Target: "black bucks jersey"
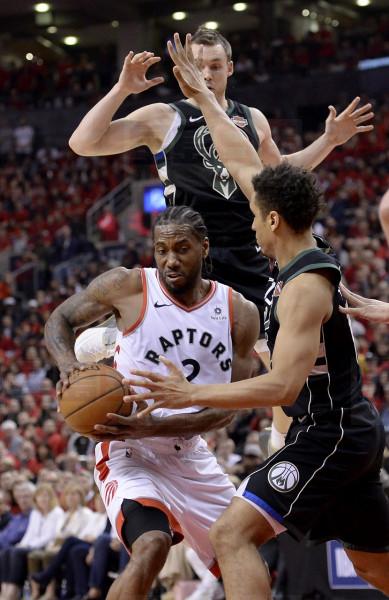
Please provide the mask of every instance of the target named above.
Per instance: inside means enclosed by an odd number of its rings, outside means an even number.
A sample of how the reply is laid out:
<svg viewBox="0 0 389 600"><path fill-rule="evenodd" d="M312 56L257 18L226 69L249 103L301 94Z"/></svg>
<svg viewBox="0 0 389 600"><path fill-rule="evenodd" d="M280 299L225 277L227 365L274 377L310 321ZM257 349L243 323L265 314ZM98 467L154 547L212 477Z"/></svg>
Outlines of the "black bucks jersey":
<svg viewBox="0 0 389 600"><path fill-rule="evenodd" d="M339 305L345 303L338 288L341 277L339 265L334 257L324 253L320 248L306 250L299 254L285 267L280 270L273 286L272 303L270 308L266 334L270 353L273 353L276 338L279 327L277 316L277 301L286 283L304 272L327 270L335 287L332 316L321 328L320 344L317 358L314 366L294 405L282 408L286 414L293 417L352 406L357 401L361 401L361 380L354 342L348 318L337 310Z"/></svg>
<svg viewBox="0 0 389 600"><path fill-rule="evenodd" d="M160 178L164 186L164 192L167 205L184 205L189 206L201 214L209 231L213 268L211 277L238 290L261 308L269 274L268 260L257 250L254 233L251 229L253 217L249 207L249 202L220 160L201 111L186 100L182 100L170 106L176 111L176 116L164 142L164 148L154 157ZM236 126L245 134L257 151L259 147L259 138L252 121L250 109L243 105L229 100L227 113Z"/></svg>

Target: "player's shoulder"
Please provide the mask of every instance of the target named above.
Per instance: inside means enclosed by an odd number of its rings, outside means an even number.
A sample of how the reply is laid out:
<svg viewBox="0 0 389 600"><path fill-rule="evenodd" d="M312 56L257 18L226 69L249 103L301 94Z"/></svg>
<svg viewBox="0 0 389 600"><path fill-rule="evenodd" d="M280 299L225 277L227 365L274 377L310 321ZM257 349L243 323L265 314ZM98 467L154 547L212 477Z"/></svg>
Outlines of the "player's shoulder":
<svg viewBox="0 0 389 600"><path fill-rule="evenodd" d="M257 322L259 323L259 314L258 309L254 303L246 298L240 293L235 290L232 290L232 300L233 318L234 322L247 323L247 326L250 327Z"/></svg>
<svg viewBox="0 0 389 600"><path fill-rule="evenodd" d="M175 109L168 103L156 102L143 106L135 111L132 112L127 115L127 118L131 118L135 114L141 115L146 115L150 117L160 118L167 117L173 117L175 113Z"/></svg>
<svg viewBox="0 0 389 600"><path fill-rule="evenodd" d="M266 130L270 128L270 126L268 120L262 111L261 112L258 108L252 107L248 107L249 112L250 111L254 125L255 126L257 130Z"/></svg>
<svg viewBox="0 0 389 600"><path fill-rule="evenodd" d="M142 291L142 282L141 269L139 268L128 269L122 266L118 266L103 273L93 280L89 286L92 291L102 290L100 291L110 297L118 295L138 293Z"/></svg>

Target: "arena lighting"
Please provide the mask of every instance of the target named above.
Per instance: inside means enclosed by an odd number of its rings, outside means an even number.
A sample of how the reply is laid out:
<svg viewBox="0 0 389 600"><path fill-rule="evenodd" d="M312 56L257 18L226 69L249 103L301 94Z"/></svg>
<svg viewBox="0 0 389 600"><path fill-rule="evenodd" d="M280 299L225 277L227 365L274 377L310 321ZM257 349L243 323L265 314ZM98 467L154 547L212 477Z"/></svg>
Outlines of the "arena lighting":
<svg viewBox="0 0 389 600"><path fill-rule="evenodd" d="M58 30L59 29L55 26L49 26L46 31L50 34L53 34L57 32Z"/></svg>
<svg viewBox="0 0 389 600"><path fill-rule="evenodd" d="M303 17L308 17L310 14L310 10L308 9L303 9L301 14L302 14Z"/></svg>
<svg viewBox="0 0 389 600"><path fill-rule="evenodd" d="M248 9L247 3L242 2L238 2L233 5L233 10L237 12L242 12Z"/></svg>
<svg viewBox="0 0 389 600"><path fill-rule="evenodd" d="M371 1L369 0L356 0L356 5L360 7L365 7L370 5L371 3Z"/></svg>
<svg viewBox="0 0 389 600"><path fill-rule="evenodd" d="M31 61L33 60L34 56L30 51L28 54L27 52L25 56L26 60Z"/></svg>
<svg viewBox="0 0 389 600"><path fill-rule="evenodd" d="M333 27L338 27L340 23L339 22L337 19L333 19L331 23Z"/></svg>
<svg viewBox="0 0 389 600"><path fill-rule="evenodd" d="M63 39L64 44L69 46L73 46L78 44L79 40L80 39L76 36L69 35L64 38Z"/></svg>
<svg viewBox="0 0 389 600"><path fill-rule="evenodd" d="M209 21L204 24L204 27L211 30L217 30L219 26L219 23L214 21Z"/></svg>
<svg viewBox="0 0 389 600"><path fill-rule="evenodd" d="M119 22L118 20L115 20L111 21L111 27L114 28L118 28L119 26Z"/></svg>
<svg viewBox="0 0 389 600"><path fill-rule="evenodd" d="M177 11L172 14L172 16L173 20L177 21L181 21L186 19L187 17L187 13L183 11Z"/></svg>
<svg viewBox="0 0 389 600"><path fill-rule="evenodd" d="M34 10L39 13L45 13L49 11L51 7L50 4L49 4L45 2L41 2L34 5Z"/></svg>

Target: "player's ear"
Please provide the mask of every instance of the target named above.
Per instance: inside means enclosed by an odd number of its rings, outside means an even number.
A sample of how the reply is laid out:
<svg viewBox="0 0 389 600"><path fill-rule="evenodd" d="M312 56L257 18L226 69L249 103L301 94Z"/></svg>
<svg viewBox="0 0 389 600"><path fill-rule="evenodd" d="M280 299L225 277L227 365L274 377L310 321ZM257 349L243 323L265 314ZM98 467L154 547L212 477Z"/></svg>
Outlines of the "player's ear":
<svg viewBox="0 0 389 600"><path fill-rule="evenodd" d="M209 254L209 239L207 236L203 241L203 259L207 258Z"/></svg>
<svg viewBox="0 0 389 600"><path fill-rule="evenodd" d="M232 60L229 60L227 66L227 77L229 77L233 74L234 70L234 64Z"/></svg>
<svg viewBox="0 0 389 600"><path fill-rule="evenodd" d="M278 212L276 211L270 211L269 215L268 216L268 220L271 230L274 231L279 227L280 221L280 216Z"/></svg>

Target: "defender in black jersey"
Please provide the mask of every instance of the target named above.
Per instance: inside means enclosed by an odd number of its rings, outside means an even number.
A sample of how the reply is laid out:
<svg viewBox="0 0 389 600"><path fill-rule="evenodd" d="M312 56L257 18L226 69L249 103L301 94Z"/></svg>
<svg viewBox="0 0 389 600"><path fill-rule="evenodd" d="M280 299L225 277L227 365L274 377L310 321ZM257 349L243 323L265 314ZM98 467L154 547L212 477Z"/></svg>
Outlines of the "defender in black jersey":
<svg viewBox="0 0 389 600"><path fill-rule="evenodd" d="M130 396L131 400L153 399L156 403L144 412L163 406L178 408L195 405L234 409L267 406L281 406L293 419L285 445L243 482L230 506L211 530L210 536L217 556L229 600L244 598L271 599L268 575L256 550L257 546L286 530L297 538L308 536L311 540L340 539L358 574L385 593L389 595L389 503L379 479L384 443L383 427L376 410L362 395L359 368L348 318L338 310L343 301L339 288L341 273L336 260L318 248L312 233L312 224L320 208L320 192L310 174L285 163L274 168L267 167L259 173L261 166L251 144L237 132L203 84L190 52L183 49L178 38L173 56L177 66L175 73L184 93L195 93L221 159L247 195L254 216L253 229L265 255L277 261L279 272L272 288L267 327L267 337L271 355L271 370L267 374L234 384L197 386L189 384L179 369L169 361L162 361L171 369L168 377L138 371L146 380L133 379L128 383L149 389L147 393Z"/></svg>

